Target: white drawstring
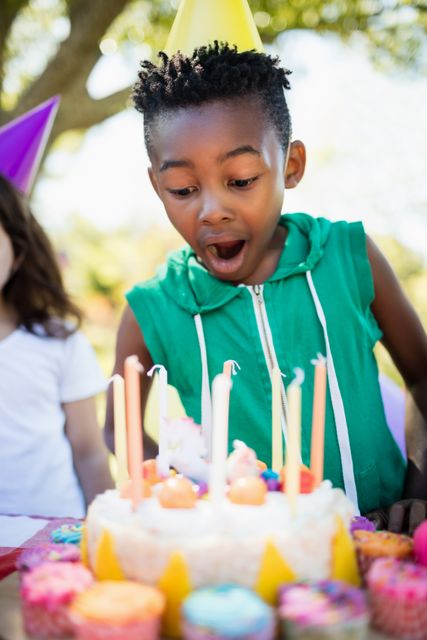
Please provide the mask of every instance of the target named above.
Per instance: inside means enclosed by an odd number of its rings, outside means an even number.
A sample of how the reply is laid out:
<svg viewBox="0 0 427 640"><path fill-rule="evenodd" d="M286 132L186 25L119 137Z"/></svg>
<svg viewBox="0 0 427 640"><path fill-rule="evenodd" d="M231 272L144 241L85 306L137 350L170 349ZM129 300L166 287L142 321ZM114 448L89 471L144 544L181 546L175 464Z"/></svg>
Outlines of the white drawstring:
<svg viewBox="0 0 427 640"><path fill-rule="evenodd" d="M358 507L357 490L355 481L352 456L344 407L340 391L329 341L325 315L315 288L312 277L311 271L307 271L306 276L308 284L314 303L317 315L323 329L326 348L326 362L331 398L337 433L345 491L348 498L351 500L358 511Z"/></svg>
<svg viewBox="0 0 427 640"><path fill-rule="evenodd" d="M201 408L201 417L202 431L207 454L208 462L211 458L211 441L212 419L212 412L211 397L209 377L206 346L202 322L200 314L195 314L194 319L198 340L201 358L202 370Z"/></svg>

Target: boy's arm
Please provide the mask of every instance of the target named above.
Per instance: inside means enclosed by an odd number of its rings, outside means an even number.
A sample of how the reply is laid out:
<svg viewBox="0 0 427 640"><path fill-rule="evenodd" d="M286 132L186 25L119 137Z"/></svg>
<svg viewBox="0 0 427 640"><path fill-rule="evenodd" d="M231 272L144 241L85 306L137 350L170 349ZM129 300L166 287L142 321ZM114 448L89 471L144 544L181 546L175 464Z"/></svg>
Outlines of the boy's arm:
<svg viewBox="0 0 427 640"><path fill-rule="evenodd" d="M371 239L367 237L367 249L373 275L375 298L371 306L374 315L383 333L382 341L402 376L418 407L427 424L427 338L421 322L412 306L406 297L392 269L384 256ZM406 500L391 507L389 513L389 525L393 530L401 529L405 519L410 521L410 529L414 528L418 520L426 517L425 507L415 500ZM425 451L423 457L424 463L421 471L409 460L404 498L427 500L427 455Z"/></svg>
<svg viewBox="0 0 427 640"><path fill-rule="evenodd" d="M146 345L140 328L132 311L128 305L124 311L117 335L115 364L113 370L113 374L117 373L123 376L124 366L124 362L127 356L132 355L137 355L146 372L154 365ZM107 405L104 432L105 441L111 452L114 452L114 423L113 400L113 385L110 383L107 394ZM157 443L144 432L143 436L144 446L144 459L155 458L158 452L158 448ZM141 377L141 415L144 416L145 407L152 379L143 374Z"/></svg>
<svg viewBox="0 0 427 640"><path fill-rule="evenodd" d="M97 494L113 487L113 481L109 470L108 459L108 452L102 438L101 430L99 426L96 414L95 397L90 397L82 400L64 403L64 409L66 417L65 431L71 445L74 465L85 497L86 505L90 504Z"/></svg>

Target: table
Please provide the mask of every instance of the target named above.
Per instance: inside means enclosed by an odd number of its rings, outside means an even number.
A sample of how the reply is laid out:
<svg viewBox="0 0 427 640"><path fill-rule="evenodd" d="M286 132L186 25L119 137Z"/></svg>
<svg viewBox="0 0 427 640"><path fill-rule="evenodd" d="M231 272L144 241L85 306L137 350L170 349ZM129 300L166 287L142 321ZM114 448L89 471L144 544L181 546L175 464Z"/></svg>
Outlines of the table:
<svg viewBox="0 0 427 640"><path fill-rule="evenodd" d="M60 519L51 519L47 525L32 538L28 540L18 549L10 549L10 553L5 553L3 548L1 551L0 558L0 571L5 572L5 566L9 575L0 580L0 640L31 640L25 633L23 628L20 604L18 575L16 571L12 573L15 560L23 548L33 547L49 540L50 531L67 522L77 522L73 519L69 518L64 518ZM386 636L371 631L368 635L368 640L388 640Z"/></svg>

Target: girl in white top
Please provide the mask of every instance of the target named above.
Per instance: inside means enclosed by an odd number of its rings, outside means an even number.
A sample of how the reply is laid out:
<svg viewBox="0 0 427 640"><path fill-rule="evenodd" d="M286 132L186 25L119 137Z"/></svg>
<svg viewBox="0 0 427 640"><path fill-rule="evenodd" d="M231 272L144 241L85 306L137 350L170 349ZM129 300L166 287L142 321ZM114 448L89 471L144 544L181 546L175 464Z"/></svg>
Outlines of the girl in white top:
<svg viewBox="0 0 427 640"><path fill-rule="evenodd" d="M52 516L83 517L86 506L97 494L112 486L106 451L96 417L94 396L105 388L105 383L92 349L82 334L77 331L81 318L79 309L72 303L64 289L60 273L50 241L14 187L0 175L0 513Z"/></svg>

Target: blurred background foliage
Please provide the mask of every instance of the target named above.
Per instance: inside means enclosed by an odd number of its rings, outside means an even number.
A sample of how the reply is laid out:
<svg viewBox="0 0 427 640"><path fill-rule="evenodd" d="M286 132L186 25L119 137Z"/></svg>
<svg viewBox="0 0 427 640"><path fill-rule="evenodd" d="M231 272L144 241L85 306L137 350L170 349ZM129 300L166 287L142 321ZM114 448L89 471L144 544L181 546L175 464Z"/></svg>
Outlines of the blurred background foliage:
<svg viewBox="0 0 427 640"><path fill-rule="evenodd" d="M91 74L102 57L119 49L123 55L132 59L151 58L164 44L178 5L178 0L0 0L0 126L58 92L63 98L50 140L56 147L69 144L62 134L72 132L81 137L86 130L124 109L129 103L129 85L103 96L92 96L89 87ZM149 277L171 249L182 243L174 231L153 226L139 233L126 225L111 232L104 232L76 214L70 227L54 237L69 288L86 313L86 330L100 357L105 373L111 371L115 333L124 303L124 291L137 281ZM424 73L427 67L425 52L427 25L427 2L402 0L248 0L263 41L271 44L283 31L302 29L335 34L346 40L361 38L366 41L372 58L381 69L404 66L408 73ZM408 295L426 323L427 319L427 270L422 258L391 237L376 238L394 267ZM386 354L379 348L381 366L392 378L399 379Z"/></svg>

